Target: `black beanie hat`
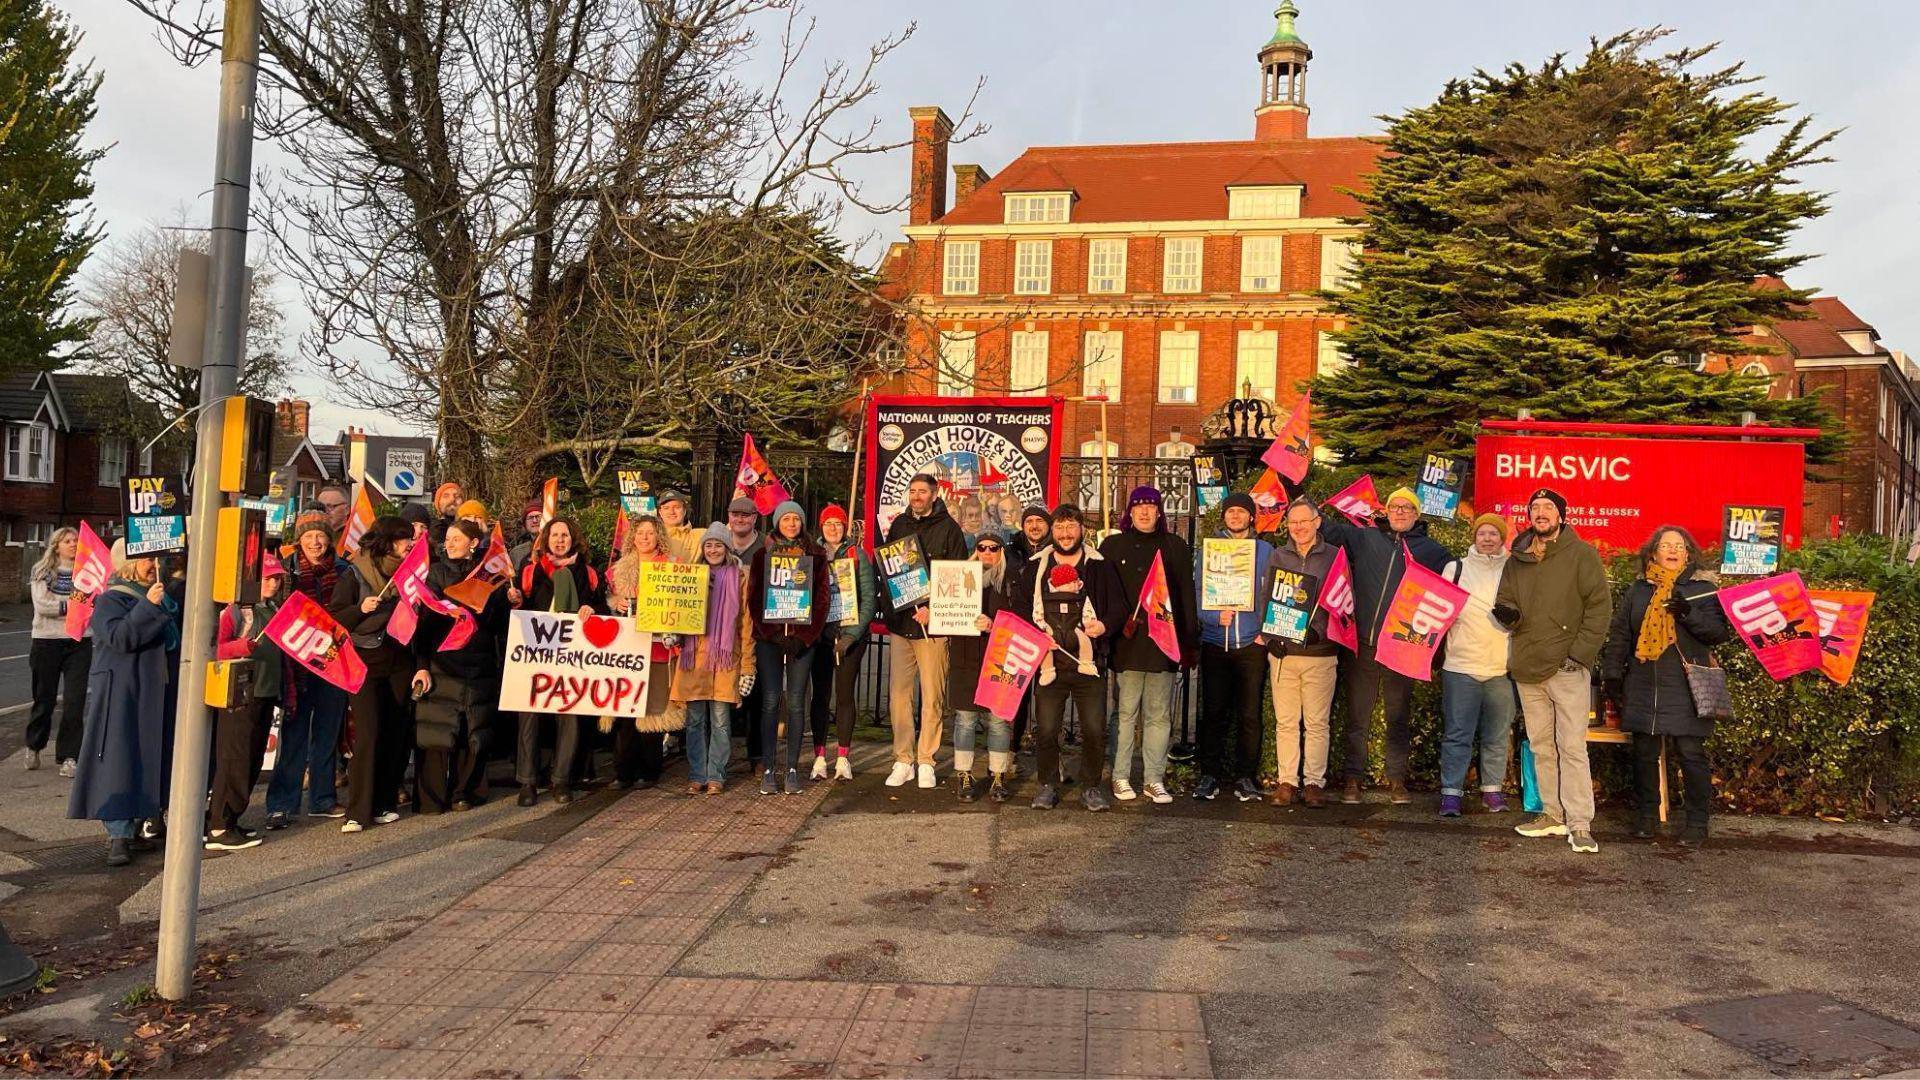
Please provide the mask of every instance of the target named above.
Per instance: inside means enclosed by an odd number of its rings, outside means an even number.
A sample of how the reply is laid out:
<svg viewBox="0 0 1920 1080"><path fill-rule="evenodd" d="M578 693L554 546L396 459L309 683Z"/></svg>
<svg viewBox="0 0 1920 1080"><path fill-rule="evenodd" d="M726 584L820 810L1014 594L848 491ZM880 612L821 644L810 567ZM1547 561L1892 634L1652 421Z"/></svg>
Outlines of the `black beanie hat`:
<svg viewBox="0 0 1920 1080"><path fill-rule="evenodd" d="M1028 506L1023 510L1020 519L1022 526L1028 519L1037 518L1051 522L1051 513L1044 507L1036 504Z"/></svg>
<svg viewBox="0 0 1920 1080"><path fill-rule="evenodd" d="M1243 509L1250 515L1257 516L1257 507L1250 495L1243 492L1236 492L1226 497L1221 504L1223 514L1228 509L1237 507Z"/></svg>
<svg viewBox="0 0 1920 1080"><path fill-rule="evenodd" d="M1564 519L1566 515L1568 505L1565 497L1553 489L1543 487L1535 491L1528 499L1528 506L1539 499L1546 499L1555 505L1560 515Z"/></svg>

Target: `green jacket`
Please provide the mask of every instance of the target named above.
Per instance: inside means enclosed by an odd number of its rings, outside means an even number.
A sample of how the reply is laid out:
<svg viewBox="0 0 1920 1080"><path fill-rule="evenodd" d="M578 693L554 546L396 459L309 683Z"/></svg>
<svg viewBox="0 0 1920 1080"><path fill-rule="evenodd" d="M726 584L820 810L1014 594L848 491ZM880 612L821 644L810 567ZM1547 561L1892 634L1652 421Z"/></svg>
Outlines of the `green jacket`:
<svg viewBox="0 0 1920 1080"><path fill-rule="evenodd" d="M1497 592L1496 606L1511 606L1521 613L1513 630L1508 672L1516 683L1542 683L1552 676L1568 657L1590 670L1595 668L1610 625L1611 592L1606 572L1595 549L1575 534L1571 526L1565 526L1538 556L1530 550L1533 534L1529 529L1516 536Z"/></svg>

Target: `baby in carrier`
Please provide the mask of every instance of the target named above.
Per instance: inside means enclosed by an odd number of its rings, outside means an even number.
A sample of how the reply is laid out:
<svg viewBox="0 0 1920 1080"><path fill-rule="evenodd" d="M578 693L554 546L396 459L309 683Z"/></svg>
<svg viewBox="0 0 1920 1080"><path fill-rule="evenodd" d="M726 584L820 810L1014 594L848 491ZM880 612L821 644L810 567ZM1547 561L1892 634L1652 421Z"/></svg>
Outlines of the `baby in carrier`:
<svg viewBox="0 0 1920 1080"><path fill-rule="evenodd" d="M1047 629L1056 647L1048 650L1041 666L1039 681L1041 685L1051 685L1056 679L1055 661L1060 649L1077 659L1078 672L1089 676L1096 675L1092 640L1084 631L1083 624L1096 618L1093 607L1084 594L1084 586L1077 567L1055 563L1050 567L1038 593L1041 625Z"/></svg>

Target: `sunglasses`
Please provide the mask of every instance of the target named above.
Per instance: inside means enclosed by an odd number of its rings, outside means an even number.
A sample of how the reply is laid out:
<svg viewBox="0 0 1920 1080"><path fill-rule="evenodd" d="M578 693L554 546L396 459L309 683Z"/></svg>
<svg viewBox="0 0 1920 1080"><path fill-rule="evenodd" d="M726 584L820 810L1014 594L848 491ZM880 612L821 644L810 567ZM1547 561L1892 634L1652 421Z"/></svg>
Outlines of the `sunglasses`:
<svg viewBox="0 0 1920 1080"><path fill-rule="evenodd" d="M1003 550L1003 546L998 544L976 544L975 552L998 552Z"/></svg>

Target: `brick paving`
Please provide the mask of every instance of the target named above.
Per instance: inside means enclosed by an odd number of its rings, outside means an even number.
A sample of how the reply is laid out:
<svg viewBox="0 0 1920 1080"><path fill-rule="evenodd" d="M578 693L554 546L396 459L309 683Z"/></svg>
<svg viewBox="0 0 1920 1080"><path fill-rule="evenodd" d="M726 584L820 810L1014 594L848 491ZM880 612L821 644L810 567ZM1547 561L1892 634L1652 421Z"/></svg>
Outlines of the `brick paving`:
<svg viewBox="0 0 1920 1080"><path fill-rule="evenodd" d="M817 783L801 796L760 797L744 781L722 796L687 796L670 780L660 789L630 794L281 1015L264 1028L277 1046L237 1075L265 1077L958 1077L1210 1077L1208 1046L1198 998L1190 994L1112 990L675 977L680 957L782 852L829 790Z"/></svg>

